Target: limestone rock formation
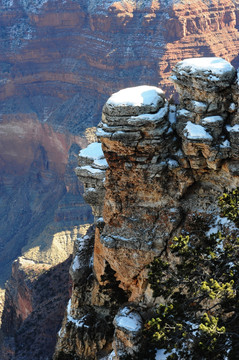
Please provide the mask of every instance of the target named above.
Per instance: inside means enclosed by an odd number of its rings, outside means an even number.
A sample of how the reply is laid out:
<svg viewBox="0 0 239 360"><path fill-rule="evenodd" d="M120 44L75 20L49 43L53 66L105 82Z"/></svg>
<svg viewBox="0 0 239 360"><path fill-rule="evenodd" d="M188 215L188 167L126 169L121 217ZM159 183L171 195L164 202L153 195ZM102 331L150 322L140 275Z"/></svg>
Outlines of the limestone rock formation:
<svg viewBox="0 0 239 360"><path fill-rule="evenodd" d="M56 207L66 189L66 185L63 180L69 150L75 141L82 147L86 146L86 141L72 136L84 133L85 129L98 123L102 105L110 94L124 87L146 84L158 85L168 92L172 92L172 84L167 80L172 68L182 58L194 56L222 56L238 66L238 0L192 1L130 1L126 0L116 1L56 0L32 1L0 0L1 39L0 50L0 118L1 122L0 141L1 154L0 163L1 176L0 180L2 197L0 229L0 241L3 269L1 273L3 284L9 274L12 262L20 254L27 235L34 228L33 236L38 235L38 223L35 219L46 214L46 221L55 217L50 210L46 211L44 205L50 203ZM56 216L60 218L79 214L79 207L73 212L71 207L65 215L62 207ZM36 187L40 188L40 192L51 194L49 199L37 198ZM35 200L42 201L43 213L38 211ZM235 128L231 133L232 138L235 134Z"/></svg>
<svg viewBox="0 0 239 360"><path fill-rule="evenodd" d="M108 167L108 165L103 154L100 143L95 142L91 144L85 149L81 150L79 154L79 162L81 166L76 168L76 173L78 177L84 185L84 198L87 203L91 205L93 213L96 219L101 217L102 213L103 203L105 192L104 183L105 175L105 171Z"/></svg>
<svg viewBox="0 0 239 360"><path fill-rule="evenodd" d="M236 71L232 65L220 58L190 58L178 63L173 70L172 79L179 93L180 101L178 105L169 105L162 90L156 87L144 86L124 89L112 95L103 108L102 120L98 127L97 132L108 167L101 179L97 178L97 188L104 187L104 204L101 218L97 218L94 239L82 239L76 246L72 268L77 267L78 275L71 271L73 280L73 294L59 337L54 359L58 360L66 358L75 359L148 359L143 354L142 325L152 306L152 293L147 281L147 266L155 257L165 253L172 237L179 234L182 230L192 233L200 230L195 228L198 215L207 229L220 225L217 197L223 192L224 188L231 189L239 185L238 167L239 163L238 142L238 80ZM83 174L85 182L93 183L91 171L85 172L85 166L94 167L91 159L91 165L85 165L90 153L90 147L85 152L86 158L80 152L78 173L81 180ZM90 248L94 240L93 261L88 266L80 259L81 247ZM97 143L98 154L102 160L102 151ZM94 322L87 321L87 316L94 317ZM101 333L100 326L105 323L105 329ZM87 250L87 260L91 256ZM91 330L95 337L90 337Z"/></svg>
<svg viewBox="0 0 239 360"><path fill-rule="evenodd" d="M0 50L0 118L1 122L0 141L1 153L0 164L1 176L0 180L2 197L0 229L0 242L3 266L2 275L2 284L6 279L11 269L11 262L19 256L25 240L31 229L35 228L34 236L39 234L36 217L42 217L38 206L34 207L36 199L43 202L42 207L47 220L54 217L50 210L46 212L44 205L48 203L57 206L66 188L63 180L69 149L76 140L72 134L82 135L87 127L96 125L104 102L110 94L124 87L146 84L159 85L171 93L173 85L167 80L172 68L183 57L220 55L238 66L238 0L192 1L130 1L126 0L116 1L56 0L32 1L0 0L1 39ZM50 199L39 199L36 194L37 185L41 192L51 194ZM67 216L61 208L56 216L60 218ZM73 217L77 217L72 208L66 212ZM82 138L78 143L82 148L86 143ZM235 129L231 133L232 138L235 134Z"/></svg>
<svg viewBox="0 0 239 360"><path fill-rule="evenodd" d="M40 256L42 244L45 250L43 257L48 259L57 257L48 249L49 237L45 238L56 225L58 234L65 229L74 220L73 227L90 218L89 208L84 206L79 196L82 192L69 170L69 157L73 146L85 147L87 143L84 137L85 129L98 123L102 105L110 94L124 87L149 84L162 87L167 93L172 93L172 84L167 80L172 68L183 57L219 55L238 66L238 0L192 1L121 1L51 0L0 0L1 39L0 48L0 189L1 201L0 212L1 284L10 276L11 264L23 251L35 258ZM166 211L168 200L172 210L171 218L180 223L183 216L183 206L177 207L177 199L187 194L187 188L194 183L195 172L191 169L202 164L204 169L211 167L223 168L225 172L237 174L238 135L237 118L238 100L236 83L233 89L231 105L225 105L231 115L229 121L211 110L202 119L205 130L210 128L213 139L218 137L223 141L219 151L214 142L206 144L187 142L187 130L177 124L177 131L185 134L184 145L190 155L185 157L177 142L174 125L175 111L174 106L169 105L169 119L163 118L162 122L169 131L161 135L161 127L157 125L157 133L152 134L154 125L139 124L135 133L128 123L124 124L123 135L119 126L113 131L113 123L106 132L108 123L103 119L100 130L112 135L123 152L127 149L126 142L133 141L130 148L140 140L141 126L145 144L153 139L161 140L161 148L172 137L172 153L169 145L169 156L164 154L161 160L146 155L146 162L153 170L147 171L154 179L150 189L146 185L147 181L141 179L131 198L126 193L119 199L123 206L134 202L141 187L145 189L145 197L137 200L137 204L141 210L141 217L136 220L139 233L146 223L145 239L150 235L155 218L157 222L156 234L164 233L167 239L175 229ZM98 204L95 209L98 233L103 230L102 237L113 243L121 241L127 230L134 228L134 217L129 221L119 214L116 186L114 181L125 181L122 172L125 166L131 167L131 162L121 154L119 176L112 175L100 186L101 179L91 179L91 186L84 196L91 204L97 198ZM167 181L168 170L177 177L177 186L173 179L169 186L173 196L166 194L165 206L153 215L143 208L146 203L152 203L155 195L159 204L162 200L155 187L157 176L161 183L160 187L165 197ZM104 222L99 216L103 206L98 195L104 196L105 184L113 184L112 195L107 189L108 211L111 211L111 195L115 219L106 214L107 223L103 231ZM95 263L101 273L104 267L101 255L108 251L109 262L115 257L114 251L98 242L94 250L99 253ZM128 185L133 186L143 173L143 151L138 144L138 159L133 160L133 168L138 169L139 175L130 178ZM119 282L125 277L123 287L132 290L133 286L122 271ZM140 264L147 246L141 240L138 255ZM118 230L108 236L118 220L125 226L125 231ZM204 154L197 163L194 154L202 149ZM132 250L136 245L133 231L131 244ZM133 117L140 115L137 105ZM108 122L112 114L108 112L106 117ZM132 299L137 297L137 286ZM105 170L94 165L93 169ZM144 288L144 281L137 279ZM176 171L178 162L181 172ZM132 269L130 264L124 271ZM108 151L107 160L112 154ZM125 252L125 265L128 256ZM234 157L229 161L231 152ZM183 105L179 111L187 108ZM225 133L225 140L221 137Z"/></svg>

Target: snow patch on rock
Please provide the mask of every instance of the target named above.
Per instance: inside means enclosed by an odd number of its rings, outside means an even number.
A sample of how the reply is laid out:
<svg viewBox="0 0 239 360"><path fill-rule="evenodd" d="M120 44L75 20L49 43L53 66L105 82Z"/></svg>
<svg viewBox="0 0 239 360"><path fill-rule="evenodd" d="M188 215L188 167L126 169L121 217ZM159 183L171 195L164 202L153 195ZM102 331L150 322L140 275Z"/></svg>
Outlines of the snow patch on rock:
<svg viewBox="0 0 239 360"><path fill-rule="evenodd" d="M79 319L78 320L74 319L71 315L71 299L70 299L67 306L67 321L72 323L77 327L84 327L82 326L89 328L89 326L85 324L85 322L87 315L85 315Z"/></svg>
<svg viewBox="0 0 239 360"><path fill-rule="evenodd" d="M209 78L213 81L219 81L222 75L226 73L235 72L234 68L230 63L223 59L218 57L203 57L199 58L192 58L186 59L180 62L178 65L181 69L188 68L191 74L195 73L196 72L205 72L209 74L211 71L211 78Z"/></svg>
<svg viewBox="0 0 239 360"><path fill-rule="evenodd" d="M159 96L163 96L163 91L160 89L156 87L144 85L143 86L133 87L124 89L119 91L120 92L115 93L108 99L107 103L108 105L119 106L129 106L136 107L136 106L140 107L146 105L152 105L156 107L159 100Z"/></svg>
<svg viewBox="0 0 239 360"><path fill-rule="evenodd" d="M93 160L97 160L104 159L104 152L103 154L101 143L95 142L89 145L84 149L79 152L79 156L87 158Z"/></svg>
<svg viewBox="0 0 239 360"><path fill-rule="evenodd" d="M121 329L130 332L134 332L132 333L138 332L142 329L143 323L140 315L135 311L127 307L121 309L114 319L115 326Z"/></svg>
<svg viewBox="0 0 239 360"><path fill-rule="evenodd" d="M202 139L208 140L212 140L212 136L205 130L203 126L196 124L194 124L190 121L188 121L186 126L184 130L184 134L188 139L193 140L204 140Z"/></svg>
<svg viewBox="0 0 239 360"><path fill-rule="evenodd" d="M235 124L237 125L231 126L228 125L226 128L228 132L239 132L239 124Z"/></svg>

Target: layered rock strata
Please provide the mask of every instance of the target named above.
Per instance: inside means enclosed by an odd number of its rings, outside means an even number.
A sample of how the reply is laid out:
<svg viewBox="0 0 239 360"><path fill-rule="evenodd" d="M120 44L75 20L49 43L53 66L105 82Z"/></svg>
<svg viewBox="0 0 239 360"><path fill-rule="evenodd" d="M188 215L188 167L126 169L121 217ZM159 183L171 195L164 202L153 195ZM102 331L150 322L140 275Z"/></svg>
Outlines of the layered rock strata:
<svg viewBox="0 0 239 360"><path fill-rule="evenodd" d="M26 192L24 187L26 182L31 181L32 167L41 167L38 157L44 155L44 163L50 162L50 171L44 171L44 182L51 183L47 190L56 197L45 201L57 205L65 189L62 179L64 175L66 160L69 148L74 138L62 135L65 130L78 135L84 132L86 127L95 125L107 96L123 87L148 83L163 86L168 92L172 92L172 84L168 82L168 75L175 64L184 57L216 55L238 64L238 0L192 1L116 1L57 0L31 1L0 0L1 40L0 62L1 146L1 187L5 200L1 207L1 219L0 226L3 269L2 283L6 279L12 262L20 253L29 229L26 224L35 219L35 213L26 204L30 193L30 202L34 203L35 189L28 184ZM7 203L19 196L18 200L9 211ZM4 214L13 219L10 224L4 219ZM37 184L45 194L45 186L38 182ZM12 231L16 222L21 231ZM20 196L14 189L18 189L25 196ZM36 222L32 221L31 228L37 227ZM61 211L59 217L68 215ZM58 189L57 195L52 189ZM50 210L46 218L50 218ZM77 215L71 211L72 217Z"/></svg>
<svg viewBox="0 0 239 360"><path fill-rule="evenodd" d="M102 216L102 212L104 200L105 192L104 183L106 170L108 167L106 160L102 151L100 143L94 142L85 149L81 150L79 154L79 163L81 166L75 169L77 175L80 180L84 185L84 194L83 196L86 202L91 205L93 213L96 219Z"/></svg>
<svg viewBox="0 0 239 360"><path fill-rule="evenodd" d="M236 138L232 134L236 135L236 126L231 128L231 125L237 122L235 114L237 107L235 100L237 96L235 87L230 87L236 75L235 69L225 61L217 58L203 59L198 58L193 60L185 60L177 64L173 71L172 79L180 96L180 105L177 111L177 122L176 127L178 134L182 140L182 148L190 163L190 168L199 170L210 169L220 169L224 160L230 157L232 161L237 160L238 156L237 152L238 144Z"/></svg>
<svg viewBox="0 0 239 360"><path fill-rule="evenodd" d="M147 83L158 84L171 93L173 85L167 80L173 66L183 57L216 55L238 64L238 0L192 1L115 1L58 0L30 1L0 0L1 39L0 48L0 107L1 185L2 200L0 211L0 240L2 269L0 278L2 285L10 273L11 263L20 255L28 234L32 232L28 240L39 235L39 224L45 216L45 224L55 217L50 210L62 200L56 219L80 217L81 207L73 206L69 196L70 209L66 209L62 196L69 185L63 182L69 149L76 139L71 134L83 134L86 128L97 123L102 106L109 94L125 87ZM52 196L39 198L37 194L38 191ZM78 138L78 144L82 147L86 145L85 140ZM44 207L50 203L52 208ZM38 206L40 200L43 204ZM67 131L69 135L63 135Z"/></svg>
<svg viewBox="0 0 239 360"><path fill-rule="evenodd" d="M161 89L148 86L124 89L112 95L104 106L102 118L97 131L108 166L101 184L105 189L104 203L102 217L97 219L94 240L92 271L91 277L88 269L84 286L80 285L87 266L79 261L79 243L71 269L78 263L78 271L82 271L79 282L73 273L73 296L60 333L54 359L64 359L65 355L73 359L148 359L143 355L142 326L152 305L152 294L147 282L147 266L154 257L167 253L167 248L173 236L178 234L183 230L189 233L197 233L203 230L196 227L198 217L206 229L220 226L217 198L225 188L230 189L239 185L238 167L239 163L238 148L238 83L236 71L227 61L219 58L207 58L195 59L191 58L178 63L173 72L172 77L180 96L180 105L169 105ZM85 174L85 167L94 165L86 165L84 155L80 152L80 165L77 170L81 180L84 173L84 183L92 182L91 172ZM105 323L105 331L98 333L92 343L89 333L91 328L95 335L95 325ZM95 316L94 325L84 322L82 316L91 316ZM101 145L97 145L99 156L102 161ZM85 153L89 159L90 148ZM82 329L72 331L72 327ZM85 244L84 238L81 243Z"/></svg>

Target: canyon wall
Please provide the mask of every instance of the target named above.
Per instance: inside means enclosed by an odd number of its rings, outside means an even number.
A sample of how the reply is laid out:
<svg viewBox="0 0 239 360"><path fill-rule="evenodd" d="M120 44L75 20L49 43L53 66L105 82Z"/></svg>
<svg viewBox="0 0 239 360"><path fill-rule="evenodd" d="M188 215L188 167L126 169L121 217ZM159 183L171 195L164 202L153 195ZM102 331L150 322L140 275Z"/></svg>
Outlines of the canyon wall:
<svg viewBox="0 0 239 360"><path fill-rule="evenodd" d="M33 271L36 263L55 266L57 262L64 261L72 250L74 239L80 231L79 225L92 221L90 210L82 200L82 186L77 183L73 170L78 151L92 141L91 129L99 122L103 105L110 94L124 87L148 84L161 87L169 95L175 92L168 78L172 68L180 59L193 56L222 56L238 67L238 16L239 6L237 0L193 1L119 1L51 0L0 0L1 41L0 48L0 190L1 198L0 209L1 287L10 275L12 262L19 256L32 261ZM84 197L91 203L95 201L97 192L88 189ZM103 193L101 182L102 173L91 181L94 187L100 185L102 199ZM99 219L102 205L99 200L94 214ZM15 294L8 292L7 304L13 301ZM104 270L99 255L98 268ZM104 166L97 164L99 170L105 170ZM123 218L117 216L117 221L124 222ZM133 291L130 284L125 284L125 288L129 287ZM99 252L103 251L99 243ZM125 201L134 202L133 198Z"/></svg>
<svg viewBox="0 0 239 360"><path fill-rule="evenodd" d="M162 89L152 86L143 86L128 88L113 94L103 107L102 120L97 127L97 135L101 143L94 143L79 153L79 165L76 169L79 179L84 183L86 198L92 206L95 216L95 235L88 235L77 241L70 272L73 281L72 296L68 304L62 327L59 333L54 359L106 359L110 360L129 359L148 359L147 350L142 337L143 324L155 304L147 278L148 266L155 257L167 254L170 241L183 231L189 234L199 234L202 230L197 227L197 219L207 230L214 231L223 227L234 231L238 235L239 229L233 227L231 222L221 218L217 200L225 189L231 190L239 185L239 105L239 80L235 68L222 58L192 58L181 61L174 67L171 78L179 94L179 105L169 104ZM102 206L96 201L97 195L104 201Z"/></svg>
<svg viewBox="0 0 239 360"><path fill-rule="evenodd" d="M1 0L0 5L1 36L0 53L0 83L1 155L0 159L2 200L1 207L0 237L2 253L2 285L9 275L12 261L21 253L21 249L36 236L40 235L41 230L37 224L41 207L48 218L40 228L54 221L53 208L57 208L59 201L65 193L67 187L64 176L69 150L74 143L84 148L87 143L83 138L79 140L78 134L85 138L85 130L97 124L99 120L102 106L111 93L125 87L145 84L160 85L169 95L174 90L168 80L172 67L182 58L193 56L222 56L237 66L238 62L238 1L232 1L138 1L103 1L67 0L33 0L29 1ZM51 194L40 207L28 204L37 202L36 187L45 193ZM45 166L44 184L39 180L38 169ZM52 204L51 210L46 206L47 202ZM75 211L79 213L79 206ZM37 181L32 179L34 175Z"/></svg>

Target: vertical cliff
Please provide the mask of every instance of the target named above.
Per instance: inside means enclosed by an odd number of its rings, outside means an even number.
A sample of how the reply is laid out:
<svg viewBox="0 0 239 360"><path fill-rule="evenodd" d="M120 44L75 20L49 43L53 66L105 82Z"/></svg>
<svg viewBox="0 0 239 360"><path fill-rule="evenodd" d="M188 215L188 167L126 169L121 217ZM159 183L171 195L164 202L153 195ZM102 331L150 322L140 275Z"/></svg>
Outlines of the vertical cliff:
<svg viewBox="0 0 239 360"><path fill-rule="evenodd" d="M79 239L76 245L71 272L73 283L73 291L58 339L54 359L131 359L148 358L143 355L144 344L141 338L143 323L153 303L152 293L147 280L147 266L155 257L165 253L172 238L183 230L189 232L195 231L195 214L200 214L200 218L207 228L220 225L219 210L216 200L225 188L231 189L239 185L238 114L238 78L233 66L221 58L190 58L178 63L173 70L171 78L179 94L180 100L178 105L169 104L162 90L156 87L146 86L124 89L112 95L103 108L102 120L98 127L97 132L108 167L103 158L99 142L79 154L79 167L76 171L80 179L85 184L86 199L95 207L96 223L95 234ZM98 193L101 198L104 193L103 208L95 201Z"/></svg>
<svg viewBox="0 0 239 360"><path fill-rule="evenodd" d="M183 57L200 56L222 56L238 66L238 0L192 1L112 1L60 0L32 1L0 0L1 39L0 50L0 139L1 156L0 161L0 189L2 196L0 230L0 238L2 270L2 284L9 275L12 261L19 256L28 236L29 244L32 238L39 235L39 217L43 223L41 227L54 220L53 207L57 208L68 186L64 181L69 149L74 142L83 147L87 145L83 138L76 140L75 135L83 135L87 127L97 124L102 106L109 94L125 87L148 83L162 86L168 93L172 93L172 87L167 78L173 66ZM71 205L66 212L76 218L80 207L75 206L75 214ZM63 211L62 201L55 217L61 220L64 216ZM36 190L37 186L40 192L51 194L48 197L37 197ZM47 208L48 203L52 203L52 209Z"/></svg>
<svg viewBox="0 0 239 360"><path fill-rule="evenodd" d="M195 56L221 56L238 66L238 1L138 1L32 0L0 0L1 39L0 48L0 150L0 193L1 197L0 212L1 284L10 276L11 264L22 252L27 260L33 260L32 267L36 267L35 262L55 263L66 258L72 249L72 241L79 229L74 228L87 219L91 219L89 209L80 198L82 191L71 172L74 154L87 145L84 129L97 123L103 105L109 94L125 87L150 83L156 86L162 86L167 93L172 93L172 84L167 80L172 68L181 58ZM145 285L144 276L144 266L164 245L165 240L161 240L161 231L168 240L177 227L170 219L174 218L177 225L184 217L184 207L178 204L180 197L188 196L187 186L198 183L194 167L202 166L201 173L210 166L220 173L220 166L227 172L238 171L235 161L224 161L232 152L220 134L226 133L232 143L233 152L237 152L236 135L233 121L228 135L224 124L229 118L220 108L208 111L209 116L222 116L224 123L219 119L213 133L211 122L203 127L211 129L215 138L210 144L192 145L184 133L184 123L200 121L193 115L197 111L185 99L180 108L189 111L193 119L184 117L185 111L178 112L179 125L171 127L175 111L174 107L169 107L169 115L163 115L168 105L161 92L162 101L148 112L161 111L162 119L157 123L151 120L132 129L132 125L119 116L123 128L116 125L118 115L107 104L103 121L100 128L105 155L112 169L119 165L119 174L111 173L102 157L96 159L82 155L81 168L77 170L80 177L86 180L85 200L94 205L94 211L98 226L98 233L102 230L102 243L98 240L95 246L95 266L98 282L105 271L105 258L108 276L112 277L116 270L123 291L122 298L138 299ZM114 244L120 244L126 269L118 269ZM137 256L137 271L132 271L132 261L126 259L136 250ZM182 137L186 158L175 155ZM132 110L133 106L124 113L126 117L142 115L140 110ZM105 188L103 184L107 184L104 215L105 227L101 217ZM133 189L130 195L125 189L124 171L128 176L127 184ZM155 212L147 209L148 205L153 208L154 196L158 203ZM214 146L217 136L224 146L219 149ZM167 201L172 209L172 217L168 220ZM124 239L128 239L130 233L129 250L124 247ZM181 172L175 171L176 161L182 166ZM114 142L107 140L105 133L112 134ZM7 301L11 302L15 294L9 292ZM231 118L235 112L233 104L229 111ZM233 100L237 106L237 96L233 89ZM128 270L135 279L135 285L128 276ZM207 103L207 95L198 100ZM151 230L156 235L151 241ZM190 124L185 131L193 129ZM152 179L149 187L147 177ZM146 249L149 257L144 259ZM138 145L138 140L143 140L142 145ZM146 229L143 237L141 229ZM133 217L139 211L140 216ZM119 184L122 191L117 190Z"/></svg>

